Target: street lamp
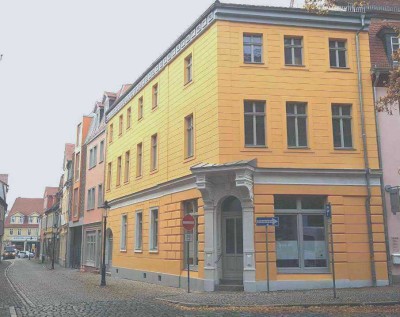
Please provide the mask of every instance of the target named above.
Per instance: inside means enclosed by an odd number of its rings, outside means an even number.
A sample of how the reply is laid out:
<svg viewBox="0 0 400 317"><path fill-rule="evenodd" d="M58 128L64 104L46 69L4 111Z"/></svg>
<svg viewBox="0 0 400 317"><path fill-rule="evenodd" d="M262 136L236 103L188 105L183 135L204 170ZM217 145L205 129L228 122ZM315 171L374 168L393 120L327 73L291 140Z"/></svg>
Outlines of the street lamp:
<svg viewBox="0 0 400 317"><path fill-rule="evenodd" d="M52 244L53 242L52 251L52 258L51 269L55 270L54 269L55 255L55 245L56 235L58 227L58 212L56 212L54 213L53 228L53 239Z"/></svg>
<svg viewBox="0 0 400 317"><path fill-rule="evenodd" d="M103 209L103 248L102 260L101 277L101 281L100 286L106 286L106 268L105 261L106 241L106 235L107 221L108 211L110 207L107 201L104 201L104 205L100 207Z"/></svg>

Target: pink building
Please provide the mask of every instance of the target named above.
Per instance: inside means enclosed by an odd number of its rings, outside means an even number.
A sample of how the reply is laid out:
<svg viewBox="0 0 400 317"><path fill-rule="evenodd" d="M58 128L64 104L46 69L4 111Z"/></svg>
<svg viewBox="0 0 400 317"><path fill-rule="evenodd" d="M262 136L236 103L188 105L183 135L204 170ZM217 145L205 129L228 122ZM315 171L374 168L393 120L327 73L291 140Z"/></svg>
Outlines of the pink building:
<svg viewBox="0 0 400 317"><path fill-rule="evenodd" d="M386 218L387 228L385 228L389 253L388 251L389 274L393 283L400 283L400 200L399 196L400 182L400 145L399 141L400 129L400 112L399 105L392 105L393 113L391 114L384 112L377 113L378 135L378 144L380 144L380 160L383 173L383 186L384 204L386 212ZM375 101L378 102L380 98L386 95L387 91L385 84L388 80L389 73L394 67L398 67L397 63L392 61L392 53L400 48L400 40L395 29L400 29L400 10L397 4L392 0L370 0L370 5L367 9L367 13L372 14L373 18L371 22L370 31L370 48L372 68L372 78L374 90Z"/></svg>
<svg viewBox="0 0 400 317"><path fill-rule="evenodd" d="M99 269L101 264L102 228L102 216L103 210L101 207L103 204L105 165L105 156L106 135L105 130L106 126L105 121L105 113L110 105L114 102L117 96L115 93L111 93L105 92L102 101L96 103L91 115L93 118L85 141L86 149L86 162L85 199L83 223L82 256L82 267L87 271Z"/></svg>

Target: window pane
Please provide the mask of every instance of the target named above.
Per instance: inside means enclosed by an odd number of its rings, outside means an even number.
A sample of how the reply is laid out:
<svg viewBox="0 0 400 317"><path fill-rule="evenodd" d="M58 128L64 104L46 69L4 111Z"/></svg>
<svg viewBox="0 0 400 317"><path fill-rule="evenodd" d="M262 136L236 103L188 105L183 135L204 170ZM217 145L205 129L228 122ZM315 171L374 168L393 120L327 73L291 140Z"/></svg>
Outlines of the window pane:
<svg viewBox="0 0 400 317"><path fill-rule="evenodd" d="M340 122L340 119L333 119L333 135L334 147L338 148L341 147L342 147L341 140Z"/></svg>
<svg viewBox="0 0 400 317"><path fill-rule="evenodd" d="M243 233L242 218L237 218L236 221L236 253L239 254L243 254Z"/></svg>
<svg viewBox="0 0 400 317"><path fill-rule="evenodd" d="M299 142L298 146L307 146L307 131L306 122L306 118L298 118L298 142Z"/></svg>
<svg viewBox="0 0 400 317"><path fill-rule="evenodd" d="M286 106L286 110L287 114L293 114L295 113L294 108L295 108L294 104L287 104Z"/></svg>
<svg viewBox="0 0 400 317"><path fill-rule="evenodd" d="M294 64L297 65L302 65L302 49L300 48L294 48L295 61Z"/></svg>
<svg viewBox="0 0 400 317"><path fill-rule="evenodd" d="M340 114L339 110L340 106L332 106L332 114L335 115L339 115Z"/></svg>
<svg viewBox="0 0 400 317"><path fill-rule="evenodd" d="M249 35L244 35L244 43L250 43L251 41L251 36Z"/></svg>
<svg viewBox="0 0 400 317"><path fill-rule="evenodd" d="M293 40L293 44L296 45L301 45L302 43L302 39L300 38L294 38Z"/></svg>
<svg viewBox="0 0 400 317"><path fill-rule="evenodd" d="M292 57L291 48L285 48L285 64L289 65L293 64Z"/></svg>
<svg viewBox="0 0 400 317"><path fill-rule="evenodd" d="M244 45L244 62L251 62L251 46L249 45Z"/></svg>
<svg viewBox="0 0 400 317"><path fill-rule="evenodd" d="M329 41L329 46L330 48L334 48L336 43L334 42L336 41Z"/></svg>
<svg viewBox="0 0 400 317"><path fill-rule="evenodd" d="M304 104L297 104L297 114L306 114L306 105Z"/></svg>
<svg viewBox="0 0 400 317"><path fill-rule="evenodd" d="M253 120L253 116L249 115L245 115L245 144L248 145L254 145Z"/></svg>
<svg viewBox="0 0 400 317"><path fill-rule="evenodd" d="M257 102L256 105L256 112L259 112L264 113L265 105L263 102Z"/></svg>
<svg viewBox="0 0 400 317"><path fill-rule="evenodd" d="M246 113L250 113L253 112L253 103L251 102L246 102L244 103L245 107L245 109L244 107Z"/></svg>
<svg viewBox="0 0 400 317"><path fill-rule="evenodd" d="M342 109L342 115L347 116L351 115L351 111L350 106L343 106L341 107Z"/></svg>
<svg viewBox="0 0 400 317"><path fill-rule="evenodd" d="M336 67L338 66L336 62L336 50L330 50L330 66L332 67Z"/></svg>
<svg viewBox="0 0 400 317"><path fill-rule="evenodd" d="M351 124L351 120L349 119L343 119L343 124L344 142L344 146L347 147L352 147L352 139Z"/></svg>
<svg viewBox="0 0 400 317"><path fill-rule="evenodd" d="M274 198L274 208L277 209L296 209L296 198L295 196L285 195L275 195Z"/></svg>
<svg viewBox="0 0 400 317"><path fill-rule="evenodd" d="M263 43L262 42L262 36L260 35L254 35L256 36L252 36L252 43L259 44Z"/></svg>
<svg viewBox="0 0 400 317"><path fill-rule="evenodd" d="M301 208L304 209L316 209L323 210L325 207L325 196L303 196L301 199Z"/></svg>
<svg viewBox="0 0 400 317"><path fill-rule="evenodd" d="M263 116L256 116L256 131L257 141L257 145L265 145L265 117Z"/></svg>
<svg viewBox="0 0 400 317"><path fill-rule="evenodd" d="M296 146L296 141L295 122L295 117L287 117L287 138L288 146Z"/></svg>
<svg viewBox="0 0 400 317"><path fill-rule="evenodd" d="M303 238L304 260L304 267L327 267L327 247L325 239L324 215L302 215L303 225Z"/></svg>
<svg viewBox="0 0 400 317"><path fill-rule="evenodd" d="M287 45L291 45L291 38L285 38L284 40L284 44Z"/></svg>
<svg viewBox="0 0 400 317"><path fill-rule="evenodd" d="M235 219L233 218L229 218L225 220L226 222L226 242L225 240L226 247L226 251L225 249L226 254L234 254L235 252L235 231L234 233L235 227Z"/></svg>
<svg viewBox="0 0 400 317"><path fill-rule="evenodd" d="M346 67L346 51L343 50L338 52L339 56L339 67Z"/></svg>
<svg viewBox="0 0 400 317"><path fill-rule="evenodd" d="M257 46L259 45L255 46L254 47L254 53L253 51L254 57L254 62L261 63L262 61L262 46Z"/></svg>
<svg viewBox="0 0 400 317"><path fill-rule="evenodd" d="M297 228L297 215L279 215L279 226L275 228L276 249L276 253L277 259L276 261L277 267L299 267L299 254Z"/></svg>
<svg viewBox="0 0 400 317"><path fill-rule="evenodd" d="M338 41L337 44L338 42L338 47L341 48L345 48L345 46L346 42L344 41Z"/></svg>

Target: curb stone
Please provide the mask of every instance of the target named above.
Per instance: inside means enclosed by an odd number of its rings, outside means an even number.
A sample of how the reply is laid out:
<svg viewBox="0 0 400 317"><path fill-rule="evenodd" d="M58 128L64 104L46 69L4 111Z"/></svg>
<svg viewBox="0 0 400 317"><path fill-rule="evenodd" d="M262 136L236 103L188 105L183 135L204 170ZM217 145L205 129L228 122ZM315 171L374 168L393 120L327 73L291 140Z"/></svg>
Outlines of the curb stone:
<svg viewBox="0 0 400 317"><path fill-rule="evenodd" d="M319 306L317 307L348 306L354 307L361 306L389 306L400 305L400 301L394 301L372 302L360 302L338 303L328 303L324 302L305 304L284 304L254 305L242 305L220 304L208 304L194 303L179 301L171 300L164 298L155 298L157 300L185 307L196 307L213 308L240 307L246 308L255 307L261 307L265 308L272 307L301 307L305 308L314 307Z"/></svg>

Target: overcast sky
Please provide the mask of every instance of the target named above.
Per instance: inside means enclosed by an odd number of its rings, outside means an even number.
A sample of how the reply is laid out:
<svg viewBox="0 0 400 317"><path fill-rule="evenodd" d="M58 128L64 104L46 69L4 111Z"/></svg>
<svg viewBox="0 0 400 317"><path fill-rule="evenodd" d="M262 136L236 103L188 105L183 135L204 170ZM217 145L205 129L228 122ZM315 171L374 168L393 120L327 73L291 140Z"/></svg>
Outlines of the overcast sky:
<svg viewBox="0 0 400 317"><path fill-rule="evenodd" d="M208 7L212 4L212 0L175 0L143 1L121 0L73 0L65 1L43 0L21 0L17 1L1 1L0 18L0 54L4 55L0 63L0 172L9 174L10 191L7 198L10 209L16 197L42 197L45 186L58 186L62 170L64 143L74 143L75 129L82 115L90 113L96 100L100 100L104 91L117 91L124 83L131 83ZM278 6L288 6L291 0L270 0L240 1L230 0L221 2L256 4ZM295 0L297 6L301 0Z"/></svg>

